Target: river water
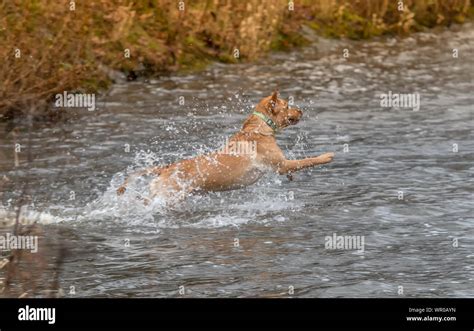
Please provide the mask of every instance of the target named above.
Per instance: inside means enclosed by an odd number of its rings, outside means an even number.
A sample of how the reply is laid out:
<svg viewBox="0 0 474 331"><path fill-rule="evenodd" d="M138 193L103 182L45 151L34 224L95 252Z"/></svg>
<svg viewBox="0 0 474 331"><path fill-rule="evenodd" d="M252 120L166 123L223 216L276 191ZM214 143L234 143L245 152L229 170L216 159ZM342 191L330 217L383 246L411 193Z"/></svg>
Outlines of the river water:
<svg viewBox="0 0 474 331"><path fill-rule="evenodd" d="M201 297L474 297L474 220L473 213L474 135L473 131L474 25L465 25L447 30L415 34L407 38L384 38L372 41L319 40L312 46L290 53L276 53L256 63L231 65L215 64L201 73L166 76L154 79L118 83L99 100L96 112L78 111L71 122L53 126L40 125L32 131L32 163L28 172L13 168L12 136L2 139L0 169L14 184L2 197L3 210L11 211L13 202L28 176L33 204L29 212L42 213L41 221L54 223L45 227L58 234L52 241L67 247L59 279L67 297L175 297L182 296ZM336 153L335 160L328 165L296 173L293 180L270 174L253 186L240 190L193 197L173 208L146 207L130 193L121 198L116 198L115 189L127 173L147 165L168 163L218 148L238 129L257 101L270 94L276 86L284 99L291 97L304 112L302 122L278 134L278 143L289 158L301 158L331 151ZM380 94L389 93L420 93L420 110L381 107ZM364 251L325 248L326 237L335 235L364 237ZM146 192L146 178L133 185L134 190ZM458 57L453 57L453 49L457 49ZM19 142L27 143L23 134Z"/></svg>

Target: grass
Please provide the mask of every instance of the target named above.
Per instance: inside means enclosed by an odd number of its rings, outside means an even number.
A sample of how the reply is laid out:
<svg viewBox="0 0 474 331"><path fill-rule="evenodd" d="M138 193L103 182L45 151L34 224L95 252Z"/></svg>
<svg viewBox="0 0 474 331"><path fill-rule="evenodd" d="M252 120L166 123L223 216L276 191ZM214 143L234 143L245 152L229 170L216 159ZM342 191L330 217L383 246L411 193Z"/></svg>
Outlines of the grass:
<svg viewBox="0 0 474 331"><path fill-rule="evenodd" d="M172 0L141 1L124 0L71 1L67 0L0 0L0 57L3 61L0 71L0 119L6 120L27 114L49 119L56 118L57 113L48 108L55 94L64 91L90 93L106 89L112 82L111 69L135 75L154 75L181 70L200 70L212 61L231 63L254 60L272 50L288 50L308 43L300 32L303 25L308 25L324 37L362 39L385 34L406 34L435 26L462 23L474 14L471 0L403 0L404 11L398 10L398 0L304 0L291 2L284 0L199 0L192 2L184 1L184 10L179 10L180 2Z"/></svg>

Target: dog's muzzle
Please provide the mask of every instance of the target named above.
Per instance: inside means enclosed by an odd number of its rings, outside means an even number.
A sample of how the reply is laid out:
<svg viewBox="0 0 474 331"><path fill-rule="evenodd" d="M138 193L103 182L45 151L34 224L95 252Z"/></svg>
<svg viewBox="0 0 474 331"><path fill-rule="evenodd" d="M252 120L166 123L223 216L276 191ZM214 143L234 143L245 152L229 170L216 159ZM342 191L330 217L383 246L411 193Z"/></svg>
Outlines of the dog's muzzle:
<svg viewBox="0 0 474 331"><path fill-rule="evenodd" d="M289 125L293 125L298 123L301 118L303 114L299 109L291 109L296 113L289 116L288 115L287 121Z"/></svg>

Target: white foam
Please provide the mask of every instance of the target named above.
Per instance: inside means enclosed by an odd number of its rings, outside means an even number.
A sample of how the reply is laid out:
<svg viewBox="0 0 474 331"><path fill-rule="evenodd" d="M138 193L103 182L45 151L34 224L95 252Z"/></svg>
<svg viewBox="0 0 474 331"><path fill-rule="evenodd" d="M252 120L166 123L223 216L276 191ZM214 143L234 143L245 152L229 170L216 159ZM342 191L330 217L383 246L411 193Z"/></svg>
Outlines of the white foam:
<svg viewBox="0 0 474 331"><path fill-rule="evenodd" d="M55 216L46 212L29 209L25 206L23 206L19 215L19 223L23 225L30 225L35 223L44 224L50 224L62 222L63 220L62 218ZM4 227L13 226L16 222L17 215L16 211L12 210L8 210L3 207L0 207L0 225Z"/></svg>
<svg viewBox="0 0 474 331"><path fill-rule="evenodd" d="M269 222L285 221L285 218L271 217L262 220L262 212L270 210L275 212L298 208L300 204L296 201L290 201L277 186L283 184L277 176L266 176L257 183L245 189L228 192L209 193L203 196L191 196L183 201L170 203L159 199L153 199L150 204L145 204L143 198L150 198L149 186L151 177L140 177L129 182L123 195L118 196L116 190L131 173L143 168L167 163L151 151L139 151L135 156L134 161L126 170L116 173L112 178L108 188L95 199L83 206L63 208L65 206L49 206L49 213L31 210L23 212L21 217L23 224L36 222L46 224L61 222L69 222L73 224L86 223L93 223L99 225L115 225L136 230L151 228L178 228L182 227L203 228L217 228L231 226L239 226L254 222L262 224ZM16 217L15 213L6 209L0 210L0 224L13 225ZM176 213L190 215L183 218L190 220L186 222L175 220L183 217L176 217ZM60 216L52 215L59 210ZM248 196L253 197L249 202Z"/></svg>

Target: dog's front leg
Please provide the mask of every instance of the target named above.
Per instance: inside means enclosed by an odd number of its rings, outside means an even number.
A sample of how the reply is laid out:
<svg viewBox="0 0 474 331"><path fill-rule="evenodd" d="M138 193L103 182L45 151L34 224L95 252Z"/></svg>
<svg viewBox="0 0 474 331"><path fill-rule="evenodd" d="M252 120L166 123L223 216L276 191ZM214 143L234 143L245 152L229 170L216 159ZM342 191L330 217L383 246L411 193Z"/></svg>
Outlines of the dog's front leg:
<svg viewBox="0 0 474 331"><path fill-rule="evenodd" d="M315 157L299 160L289 160L285 159L278 162L276 169L279 174L286 174L290 173L306 168L328 163L332 161L334 157L334 153L326 153Z"/></svg>

